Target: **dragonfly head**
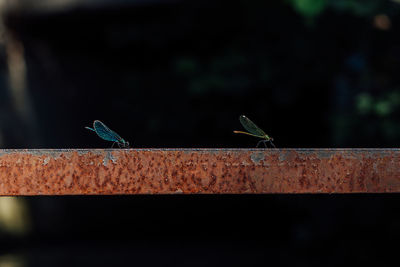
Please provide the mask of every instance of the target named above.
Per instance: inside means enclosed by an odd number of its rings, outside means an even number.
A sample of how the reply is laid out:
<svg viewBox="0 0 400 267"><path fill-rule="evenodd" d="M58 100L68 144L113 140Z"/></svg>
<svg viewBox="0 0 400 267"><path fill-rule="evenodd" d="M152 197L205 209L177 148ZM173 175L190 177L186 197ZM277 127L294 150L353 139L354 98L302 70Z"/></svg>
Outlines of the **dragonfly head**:
<svg viewBox="0 0 400 267"><path fill-rule="evenodd" d="M122 140L122 147L124 148L128 148L129 146L129 142L124 140L123 138Z"/></svg>
<svg viewBox="0 0 400 267"><path fill-rule="evenodd" d="M124 148L128 148L129 146L129 142L128 142L123 139L121 141L121 146Z"/></svg>
<svg viewBox="0 0 400 267"><path fill-rule="evenodd" d="M129 148L129 142L125 141L122 137L119 141L118 139L118 144L120 148Z"/></svg>

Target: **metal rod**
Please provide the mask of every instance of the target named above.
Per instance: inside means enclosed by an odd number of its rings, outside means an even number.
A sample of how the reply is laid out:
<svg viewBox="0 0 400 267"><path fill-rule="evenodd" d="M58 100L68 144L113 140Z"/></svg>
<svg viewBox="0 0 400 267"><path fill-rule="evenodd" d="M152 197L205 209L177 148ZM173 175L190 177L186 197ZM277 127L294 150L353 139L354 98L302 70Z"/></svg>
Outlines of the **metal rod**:
<svg viewBox="0 0 400 267"><path fill-rule="evenodd" d="M49 149L27 150L0 150L0 195L105 195L128 194L249 194L288 193L369 193L400 192L400 149L394 149L65 149L59 150Z"/></svg>

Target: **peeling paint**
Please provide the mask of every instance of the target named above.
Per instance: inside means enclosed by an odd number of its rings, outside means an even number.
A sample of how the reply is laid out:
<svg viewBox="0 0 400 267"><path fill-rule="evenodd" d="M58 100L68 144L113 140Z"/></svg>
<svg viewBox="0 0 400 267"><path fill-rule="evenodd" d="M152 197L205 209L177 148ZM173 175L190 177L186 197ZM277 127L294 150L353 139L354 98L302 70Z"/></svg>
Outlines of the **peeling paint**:
<svg viewBox="0 0 400 267"><path fill-rule="evenodd" d="M113 155L111 151L106 151L106 154L103 160L103 165L106 166L107 166L108 162L108 161L112 161L113 164L116 164L116 159Z"/></svg>
<svg viewBox="0 0 400 267"><path fill-rule="evenodd" d="M264 159L265 155L263 152L253 152L250 157L253 162L259 164L257 163L261 163L259 162Z"/></svg>
<svg viewBox="0 0 400 267"><path fill-rule="evenodd" d="M43 165L47 165L50 160L50 157L46 157L43 162Z"/></svg>

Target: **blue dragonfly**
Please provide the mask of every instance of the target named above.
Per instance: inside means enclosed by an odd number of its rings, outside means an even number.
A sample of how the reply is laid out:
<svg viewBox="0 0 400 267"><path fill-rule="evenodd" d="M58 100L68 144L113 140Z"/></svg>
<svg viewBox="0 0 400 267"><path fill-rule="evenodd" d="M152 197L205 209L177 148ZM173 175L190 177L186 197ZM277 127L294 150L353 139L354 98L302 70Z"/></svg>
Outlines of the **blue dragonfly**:
<svg viewBox="0 0 400 267"><path fill-rule="evenodd" d="M108 128L105 124L98 120L93 121L93 128L88 127L84 127L87 129L96 132L98 136L104 140L111 141L113 142L112 148L116 142L120 148L129 148L129 142L126 141L122 138L115 132Z"/></svg>

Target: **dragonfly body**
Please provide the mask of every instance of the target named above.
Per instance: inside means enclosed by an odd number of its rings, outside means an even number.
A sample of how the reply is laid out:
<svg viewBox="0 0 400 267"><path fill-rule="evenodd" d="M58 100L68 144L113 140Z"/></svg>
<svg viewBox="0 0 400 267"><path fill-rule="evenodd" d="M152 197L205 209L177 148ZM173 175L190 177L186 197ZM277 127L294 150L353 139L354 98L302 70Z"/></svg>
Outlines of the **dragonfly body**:
<svg viewBox="0 0 400 267"><path fill-rule="evenodd" d="M129 142L126 141L115 132L108 128L105 124L98 120L93 121L93 128L88 127L84 127L87 129L96 132L97 135L104 140L115 142L113 144L117 143L119 147L126 148L130 147L129 146Z"/></svg>
<svg viewBox="0 0 400 267"><path fill-rule="evenodd" d="M264 140L260 140L257 144L257 148L258 147L260 143L264 143L265 147L267 147L266 143L268 142L274 147L276 146L272 143L273 139L273 138L269 136L260 128L248 118L246 116L242 115L239 118L239 119L242 125L248 132L240 131L234 131L234 133L244 134L256 137L263 139Z"/></svg>

